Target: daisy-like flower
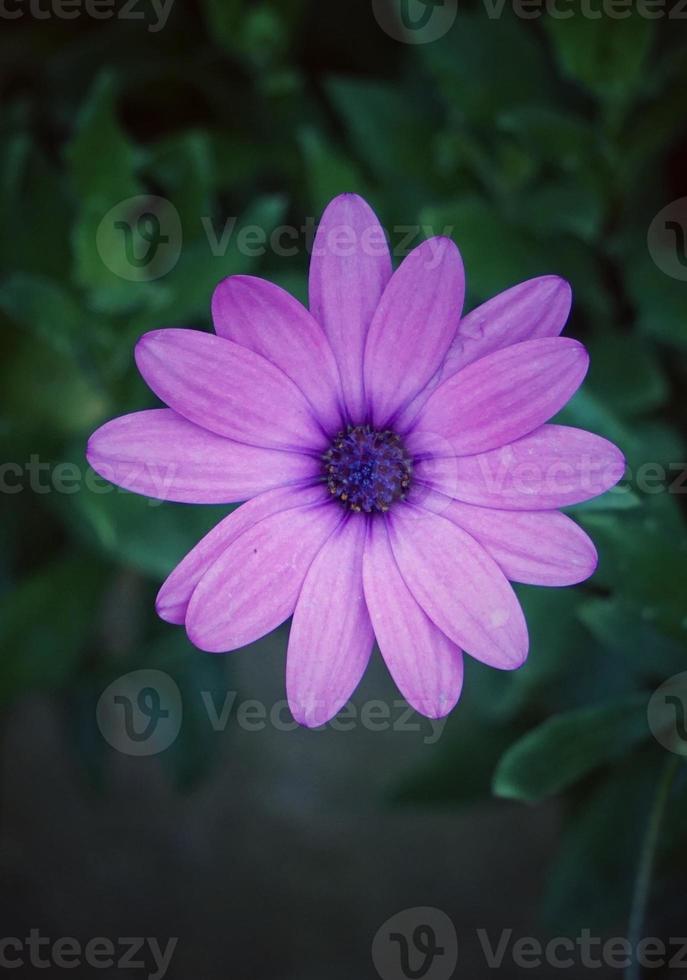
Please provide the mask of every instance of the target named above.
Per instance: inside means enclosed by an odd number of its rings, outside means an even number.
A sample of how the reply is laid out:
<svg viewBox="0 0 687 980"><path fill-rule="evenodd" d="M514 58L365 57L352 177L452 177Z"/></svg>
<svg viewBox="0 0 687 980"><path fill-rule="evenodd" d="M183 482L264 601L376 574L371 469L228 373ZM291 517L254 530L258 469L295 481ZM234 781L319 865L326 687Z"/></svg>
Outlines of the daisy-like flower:
<svg viewBox="0 0 687 980"><path fill-rule="evenodd" d="M88 442L88 461L106 479L139 494L200 505L248 501L218 524L177 566L158 592L157 612L165 621L185 626L191 642L204 651L225 652L246 646L293 616L286 663L287 693L293 716L307 726L319 726L334 716L348 700L366 670L375 639L400 692L415 709L431 718L445 716L459 700L463 681L463 651L497 669L522 666L528 651L527 626L510 581L550 586L578 583L594 572L598 557L589 536L558 509L593 497L613 486L624 473L624 458L614 445L590 432L548 423L578 389L588 369L588 355L580 343L560 336L570 311L571 288L554 275L533 279L507 290L461 319L465 276L458 248L447 238L424 241L393 271L384 233L369 205L353 194L331 201L317 230L310 269L310 312L281 288L258 278L235 275L218 284L211 303L216 335L185 329L160 329L143 335L136 348L136 364L149 387L168 407L130 414L103 425Z"/></svg>

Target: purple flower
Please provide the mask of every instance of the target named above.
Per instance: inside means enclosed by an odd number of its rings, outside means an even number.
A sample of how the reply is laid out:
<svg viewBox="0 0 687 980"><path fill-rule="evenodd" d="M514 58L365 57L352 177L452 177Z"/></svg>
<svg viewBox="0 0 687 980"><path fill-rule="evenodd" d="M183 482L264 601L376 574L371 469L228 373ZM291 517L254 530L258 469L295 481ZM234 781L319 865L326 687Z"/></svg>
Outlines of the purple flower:
<svg viewBox="0 0 687 980"><path fill-rule="evenodd" d="M533 279L507 290L461 319L465 280L459 251L449 239L435 238L421 244L393 271L383 232L369 206L356 195L342 195L330 203L319 225L310 270L310 312L279 287L257 278L236 275L220 283L211 302L216 335L184 329L155 330L140 338L135 357L142 376L168 408L137 412L104 424L89 441L88 462L111 482L144 495L191 503L248 502L225 518L179 563L158 592L157 611L167 622L184 625L195 646L214 653L244 647L293 616L286 667L288 700L295 718L309 726L322 725L345 704L363 675L376 638L388 668L407 702L430 718L446 715L461 696L464 651L492 667L511 670L523 664L528 650L527 625L509 581L554 586L576 584L594 573L598 557L590 538L558 508L592 498L617 483L624 471L623 455L612 444L589 432L548 423L577 390L587 372L588 354L577 341L559 337L571 307L571 288L554 275Z"/></svg>

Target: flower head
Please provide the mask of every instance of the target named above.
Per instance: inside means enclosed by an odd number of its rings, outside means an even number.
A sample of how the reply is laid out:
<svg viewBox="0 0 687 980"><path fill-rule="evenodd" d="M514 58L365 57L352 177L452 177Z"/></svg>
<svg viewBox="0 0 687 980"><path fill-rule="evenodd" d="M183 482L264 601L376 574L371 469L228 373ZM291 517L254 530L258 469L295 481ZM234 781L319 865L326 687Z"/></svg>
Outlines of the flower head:
<svg viewBox="0 0 687 980"><path fill-rule="evenodd" d="M169 623L183 624L195 646L214 653L237 649L263 636L293 615L287 658L287 691L293 715L311 727L325 723L347 702L367 666L375 638L397 686L411 705L431 718L446 715L457 702L463 682L463 651L496 668L513 669L524 663L528 648L527 626L510 581L552 586L570 585L591 576L598 562L593 542L559 508L594 497L615 484L624 472L624 458L612 443L579 429L547 424L579 388L589 363L582 344L560 336L569 312L572 292L554 275L533 279L507 290L461 319L465 280L460 254L449 238L430 239L411 252L394 272L379 222L367 204L356 195L342 195L330 203L317 230L310 270L310 312L281 288L257 278L236 275L219 283L211 302L216 335L185 329L163 329L143 335L135 351L139 371L166 407L123 416L102 426L89 441L88 458L94 469L113 482L141 494L197 504L248 501L218 524L177 566L158 592L157 613Z"/></svg>

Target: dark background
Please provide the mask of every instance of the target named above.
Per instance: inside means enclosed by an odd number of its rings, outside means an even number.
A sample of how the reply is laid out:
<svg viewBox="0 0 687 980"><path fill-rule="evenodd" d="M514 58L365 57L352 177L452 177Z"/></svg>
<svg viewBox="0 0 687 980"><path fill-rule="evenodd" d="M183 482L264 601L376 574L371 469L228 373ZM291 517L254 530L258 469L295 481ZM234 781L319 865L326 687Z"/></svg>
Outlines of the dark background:
<svg viewBox="0 0 687 980"><path fill-rule="evenodd" d="M0 782L1 936L98 937L180 937L168 978L375 978L370 945L385 920L402 909L436 905L452 918L460 939L459 977L491 977L474 934L477 928L523 936L627 936L633 904L639 937L684 935L687 783L647 725L646 704L660 682L687 669L685 493L675 482L687 467L685 385L687 378L687 257L677 235L646 239L654 216L687 193L686 42L683 19L609 16L524 18L467 3L443 38L420 44L399 43L381 28L368 2L174 2L166 25L142 2L143 19L62 18L18 2L0 17L1 86L0 207L2 218L0 405L3 469L0 562L0 698L3 704ZM600 547L601 565L591 582L569 590L519 589L532 634L530 661L514 676L471 663L462 700L433 745L428 722L415 716L411 732L357 725L353 731L248 731L233 712L224 732L214 732L201 699L209 691L219 707L228 691L271 708L284 697L285 628L240 653L217 658L191 649L181 631L158 621L152 604L161 580L224 510L160 504L86 483L85 441L101 421L155 403L134 371L132 349L138 335L156 326L208 326L211 289L222 276L247 271L277 281L305 300L307 237L300 234L292 254L248 255L236 240L240 228L300 227L344 189L362 192L380 213L400 260L401 226L413 226L413 243L448 228L466 258L470 307L528 276L558 272L574 285L575 305L567 332L587 343L593 357L589 380L561 418L607 436L623 448L630 467L622 489L573 511ZM138 759L109 746L96 722L97 700L110 683L132 670L155 668L174 678L184 700L180 735L165 752ZM104 220L126 198L152 194L170 201L181 217L180 257L170 270L128 268L122 240ZM382 699L398 722L397 694L378 656L353 702ZM225 254L214 255L207 233L237 217ZM636 884L640 858L655 857L646 909ZM558 976L553 967L517 970L507 958L499 976ZM73 976L144 976L146 971L82 967ZM658 224L670 219L687 231L687 211L675 203ZM661 785L667 790L655 849L648 829L661 807ZM687 976L686 968L648 971L651 976ZM65 491L63 463L77 466Z"/></svg>

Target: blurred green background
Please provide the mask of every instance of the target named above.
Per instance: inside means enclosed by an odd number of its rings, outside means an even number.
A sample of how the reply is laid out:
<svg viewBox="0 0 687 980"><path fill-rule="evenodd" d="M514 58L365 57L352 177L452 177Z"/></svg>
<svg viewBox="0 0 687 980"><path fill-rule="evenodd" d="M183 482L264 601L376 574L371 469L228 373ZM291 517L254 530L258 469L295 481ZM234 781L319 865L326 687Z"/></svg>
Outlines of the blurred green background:
<svg viewBox="0 0 687 980"><path fill-rule="evenodd" d="M4 709L0 863L11 885L1 901L7 936L34 926L62 935L179 935L180 947L168 977L374 977L369 944L383 921L401 908L437 904L456 921L467 976L490 976L475 940L475 928L513 928L518 935L628 935L630 917L639 936L670 936L684 932L687 780L646 724L646 703L658 684L687 668L686 426L687 422L687 257L668 234L648 248L647 231L659 211L687 194L687 39L680 20L582 16L524 18L465 2L449 32L429 43L402 44L382 28L369 2L174 0L165 23L141 1L142 19L38 16L26 6L2 23L0 181L2 229L0 430L3 448L0 571L0 695ZM573 511L600 547L600 571L584 586L559 590L519 588L533 638L529 663L514 676L470 664L464 697L436 741L416 718L414 731L247 732L232 718L222 733L210 725L201 692L273 703L282 698L286 630L226 659L197 652L153 612L156 588L174 565L225 510L148 502L89 480L83 454L87 437L103 420L156 403L135 372L132 349L139 334L162 325L208 327L211 290L223 276L245 271L277 281L305 301L308 231L329 199L347 189L364 194L377 210L398 252L447 229L464 253L470 307L528 276L557 272L572 283L576 300L567 332L587 343L593 359L589 380L561 419L608 436L625 451L630 469L622 488ZM178 740L154 759L129 758L108 746L94 722L97 697L116 677L136 668L161 668L182 691L185 715ZM136 222L122 202L144 194L171 201L181 225L171 233L171 267L133 268L108 213ZM353 701L397 698L379 657ZM305 225L307 230L276 248L239 235ZM662 787L669 786L655 850L649 827ZM502 975L558 975L509 965ZM667 215L687 230L687 212L673 207Z"/></svg>

